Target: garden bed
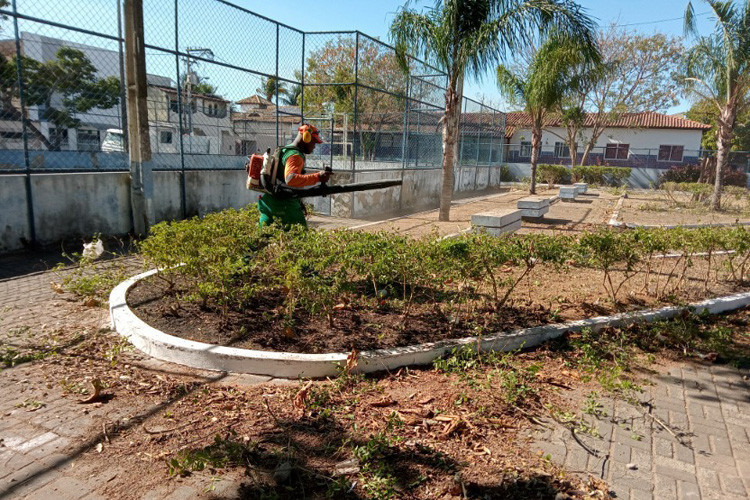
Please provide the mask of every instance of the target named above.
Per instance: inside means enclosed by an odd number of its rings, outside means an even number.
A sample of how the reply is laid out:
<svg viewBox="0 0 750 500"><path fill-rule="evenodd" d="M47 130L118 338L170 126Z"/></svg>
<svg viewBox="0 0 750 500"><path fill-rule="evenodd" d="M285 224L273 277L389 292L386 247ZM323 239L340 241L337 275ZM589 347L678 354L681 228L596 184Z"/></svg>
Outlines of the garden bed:
<svg viewBox="0 0 750 500"><path fill-rule="evenodd" d="M543 265L519 283L509 304L497 310L481 306L463 313L459 322L439 310L432 304L417 304L406 319L399 309L379 303L348 305L334 312L332 326L325 316L311 314L304 310L296 310L291 324L278 313L283 307L283 296L269 297L257 302L253 311L224 311L177 298L187 292L187 287L179 285L171 291L164 281L154 277L141 280L129 290L128 303L140 319L165 333L185 339L212 344L249 349L288 352L313 353L361 351L405 346L511 330L667 305L683 303L750 290L750 287L712 280L707 291L705 287L706 262L699 261L689 268L682 290L662 300L643 292L645 272L630 280L621 291L622 299L615 307L602 287L600 274L595 270L580 268L560 270ZM665 280L673 260L660 274ZM622 272L614 272L615 281L623 279Z"/></svg>
<svg viewBox="0 0 750 500"><path fill-rule="evenodd" d="M416 239L388 233L368 234L349 231L260 231L252 224L254 213L230 211L203 219L158 226L142 248L147 259L163 269L185 262L133 286L127 300L137 316L153 327L177 337L224 346L299 353L343 352L405 346L434 341L493 334L507 330L698 300L747 290L750 253L750 232L744 229L600 231L573 238L538 234L495 239L486 235L465 235L448 240ZM658 258L673 251L687 252L678 258Z"/></svg>
<svg viewBox="0 0 750 500"><path fill-rule="evenodd" d="M628 191L628 196L623 202L617 222L628 224L647 225L686 225L709 224L732 224L738 222L750 222L750 199L747 195L740 197L725 193L722 199L722 211L714 212L703 202L694 201L694 194L680 191L669 193L657 190L639 191ZM738 193L742 192L737 188L732 187Z"/></svg>

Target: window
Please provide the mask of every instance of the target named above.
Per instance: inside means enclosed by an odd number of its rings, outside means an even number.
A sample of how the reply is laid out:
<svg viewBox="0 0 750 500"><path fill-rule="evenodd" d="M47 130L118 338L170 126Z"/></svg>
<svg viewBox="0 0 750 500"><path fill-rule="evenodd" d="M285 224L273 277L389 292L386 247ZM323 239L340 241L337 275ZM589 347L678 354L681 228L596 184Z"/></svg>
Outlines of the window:
<svg viewBox="0 0 750 500"><path fill-rule="evenodd" d="M54 128L50 128L49 135L49 139L50 143L57 146L61 149L68 149L68 129L56 128L52 127Z"/></svg>
<svg viewBox="0 0 750 500"><path fill-rule="evenodd" d="M78 151L100 151L100 130L84 129L77 129L77 147Z"/></svg>
<svg viewBox="0 0 750 500"><path fill-rule="evenodd" d="M559 158L566 158L570 156L570 152L569 148L567 144L563 142L555 142L555 156Z"/></svg>
<svg viewBox="0 0 750 500"><path fill-rule="evenodd" d="M669 161L682 162L683 156L684 146L679 145L661 145L659 149L658 157L658 161Z"/></svg>
<svg viewBox="0 0 750 500"><path fill-rule="evenodd" d="M629 144L607 144L605 151L605 159L628 159Z"/></svg>
<svg viewBox="0 0 750 500"><path fill-rule="evenodd" d="M172 112L178 113L179 111L179 101L176 99L170 99L169 102L169 107Z"/></svg>
<svg viewBox="0 0 750 500"><path fill-rule="evenodd" d="M172 144L173 139L173 135L171 131L161 131L160 134L160 143L165 144Z"/></svg>
<svg viewBox="0 0 750 500"><path fill-rule="evenodd" d="M523 141L521 141L520 146L520 151L519 156L522 157L530 157L531 155L531 142Z"/></svg>
<svg viewBox="0 0 750 500"><path fill-rule="evenodd" d="M257 149L256 145L256 141L242 140L240 144L239 154L244 156L248 156L254 153Z"/></svg>

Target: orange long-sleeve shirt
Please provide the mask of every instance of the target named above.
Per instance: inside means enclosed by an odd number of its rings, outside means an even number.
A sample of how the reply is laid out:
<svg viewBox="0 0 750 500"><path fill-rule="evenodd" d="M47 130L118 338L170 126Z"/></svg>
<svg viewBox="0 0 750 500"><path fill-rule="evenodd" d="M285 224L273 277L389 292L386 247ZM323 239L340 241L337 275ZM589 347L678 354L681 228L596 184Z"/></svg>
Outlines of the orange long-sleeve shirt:
<svg viewBox="0 0 750 500"><path fill-rule="evenodd" d="M294 188L301 188L315 185L320 182L319 173L307 174L302 174L302 170L304 166L304 160L299 154L294 154L289 156L285 164L285 171L284 175L286 184Z"/></svg>

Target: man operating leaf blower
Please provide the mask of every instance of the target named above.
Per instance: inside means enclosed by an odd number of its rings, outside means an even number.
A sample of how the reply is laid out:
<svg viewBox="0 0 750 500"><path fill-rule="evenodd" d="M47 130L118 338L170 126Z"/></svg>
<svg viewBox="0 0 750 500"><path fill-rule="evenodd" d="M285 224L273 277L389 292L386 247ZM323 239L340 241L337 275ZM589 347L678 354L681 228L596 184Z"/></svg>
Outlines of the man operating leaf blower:
<svg viewBox="0 0 750 500"><path fill-rule="evenodd" d="M284 226L295 224L307 225L304 213L304 208L300 199L289 197L282 192L282 185L297 190L318 186L327 182L331 175L331 171L324 171L311 174L305 174L306 154L312 153L316 145L323 142L316 127L308 124L302 124L295 139L291 144L278 148L273 157L266 157L263 161L269 165L264 165L260 180L267 192L258 201L261 227L277 221Z"/></svg>
<svg viewBox="0 0 750 500"><path fill-rule="evenodd" d="M270 148L263 155L255 154L249 156L245 165L247 173L246 187L251 190L259 191L265 193L258 202L261 227L277 222L287 228L294 224L307 225L301 198L330 195L377 189L383 189L402 185L402 179L390 179L330 186L326 185L332 173L329 167L324 171L305 175L306 154L312 153L317 143L322 143L318 130L312 125L302 124L294 141L286 146L278 147L272 156Z"/></svg>

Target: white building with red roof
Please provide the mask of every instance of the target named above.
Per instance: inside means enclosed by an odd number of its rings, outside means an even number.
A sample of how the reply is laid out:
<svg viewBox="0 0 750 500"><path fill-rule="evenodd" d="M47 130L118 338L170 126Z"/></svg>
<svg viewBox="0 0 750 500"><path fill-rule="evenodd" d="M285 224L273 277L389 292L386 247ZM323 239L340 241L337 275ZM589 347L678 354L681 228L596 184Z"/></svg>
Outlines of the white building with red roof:
<svg viewBox="0 0 750 500"><path fill-rule="evenodd" d="M608 123L599 137L587 163L617 166L668 168L673 165L696 162L701 152L701 141L703 134L712 126L674 115L651 112L625 113ZM507 147L506 162L529 162L531 152L531 118L526 112L511 112L506 115L505 135ZM542 150L539 163L570 164L567 139L567 130L558 115L550 115L545 122L542 137ZM590 137L595 116L587 112L577 141L579 160Z"/></svg>

